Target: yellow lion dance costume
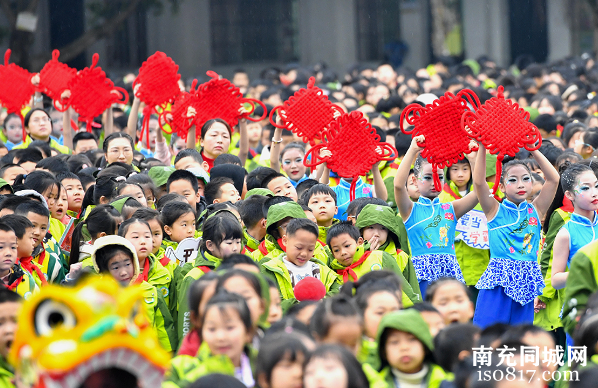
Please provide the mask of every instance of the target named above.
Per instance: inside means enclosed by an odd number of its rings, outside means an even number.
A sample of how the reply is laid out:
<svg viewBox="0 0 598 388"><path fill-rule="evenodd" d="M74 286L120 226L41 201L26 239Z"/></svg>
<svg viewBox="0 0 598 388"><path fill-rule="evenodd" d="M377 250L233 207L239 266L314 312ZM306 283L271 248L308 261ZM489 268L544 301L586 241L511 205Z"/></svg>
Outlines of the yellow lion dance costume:
<svg viewBox="0 0 598 388"><path fill-rule="evenodd" d="M171 356L161 346L144 313L142 291L136 287L122 288L110 277L90 277L83 280L75 287L46 286L24 303L19 315L19 325L9 357L22 381L37 388L120 387L159 387Z"/></svg>

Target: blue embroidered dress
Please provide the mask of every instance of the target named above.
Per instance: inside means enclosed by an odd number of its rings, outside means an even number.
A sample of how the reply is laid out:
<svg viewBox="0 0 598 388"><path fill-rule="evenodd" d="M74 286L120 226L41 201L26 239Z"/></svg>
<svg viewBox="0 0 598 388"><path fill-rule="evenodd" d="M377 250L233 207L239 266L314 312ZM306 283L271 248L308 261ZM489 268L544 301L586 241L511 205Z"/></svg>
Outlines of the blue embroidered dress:
<svg viewBox="0 0 598 388"><path fill-rule="evenodd" d="M454 244L456 224L456 218L452 203L440 203L438 196L433 200L420 196L417 202L413 206L411 213L404 223L406 227L412 255L412 259L418 280L432 282L442 277L451 277L465 283L462 273L456 258Z"/></svg>
<svg viewBox="0 0 598 388"><path fill-rule="evenodd" d="M493 219L488 222L490 253L490 262L486 270L476 285L477 289L492 289L498 286L503 287L505 294L515 301L523 305L533 301L536 296L540 295L544 287L544 282L540 267L537 261L541 234L541 226L537 212L534 206L526 201L517 205L505 198L499 206L497 213Z"/></svg>
<svg viewBox="0 0 598 388"><path fill-rule="evenodd" d="M334 218L338 219L342 221L347 221L347 216L346 212L350 201L350 189L351 183L344 179L340 179L339 184L331 188L337 194L337 204L338 210ZM355 198L366 197L373 198L373 186L363 182L361 178L357 179L355 191Z"/></svg>
<svg viewBox="0 0 598 388"><path fill-rule="evenodd" d="M568 231L569 235L569 254L567 262L567 267L569 267L572 258L579 249L598 238L598 220L597 213L594 211L594 219L592 223L588 218L572 212L570 221L561 227Z"/></svg>

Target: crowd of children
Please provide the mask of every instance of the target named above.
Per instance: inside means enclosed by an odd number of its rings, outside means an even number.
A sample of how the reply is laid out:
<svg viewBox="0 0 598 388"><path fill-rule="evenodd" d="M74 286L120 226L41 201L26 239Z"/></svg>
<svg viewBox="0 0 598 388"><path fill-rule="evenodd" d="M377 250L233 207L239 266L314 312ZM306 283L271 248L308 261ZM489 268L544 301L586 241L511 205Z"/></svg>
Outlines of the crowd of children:
<svg viewBox="0 0 598 388"><path fill-rule="evenodd" d="M347 112L361 111L382 139L396 147L395 160L376 163L352 188L352 178L340 177L325 164L311 171L302 163L310 146L295 134L264 121L241 120L235 128L216 116L199 128L192 126L187 139L161 132L159 118L149 117L150 132L140 142L143 106L131 84L120 82L133 96L130 106L114 105L87 131L71 107L61 114L47 97L37 93L23 113L26 137L23 141L21 123L16 114L0 114L0 321L0 387L15 387L15 370L5 361L15 335L19 305L49 283L68 287L89 276L113 277L123 287L141 287L145 302L144 309L162 347L173 354L162 387L360 388L465 387L590 387L598 373L598 232L598 65L591 56L503 69L487 57L459 64L445 59L415 72L383 64L377 67L355 66L341 80L330 69L293 66L266 69L253 81L240 69L231 79L244 95L263 101L269 113L314 77L331 101ZM420 155L427 138L406 136L399 130L400 112L412 102L423 106L442 94L470 87L483 103L494 95L501 84L506 98L526 109L543 136L540 149L505 158L496 195L491 195L496 176L495 159L481 144L452 166L438 171ZM519 352L528 346L540 349L535 364ZM490 349L488 360L481 365L476 352ZM439 193L433 181L436 172L444 185ZM518 362L502 364L506 353ZM571 350L584 348L583 361ZM570 382L564 372L576 373Z"/></svg>

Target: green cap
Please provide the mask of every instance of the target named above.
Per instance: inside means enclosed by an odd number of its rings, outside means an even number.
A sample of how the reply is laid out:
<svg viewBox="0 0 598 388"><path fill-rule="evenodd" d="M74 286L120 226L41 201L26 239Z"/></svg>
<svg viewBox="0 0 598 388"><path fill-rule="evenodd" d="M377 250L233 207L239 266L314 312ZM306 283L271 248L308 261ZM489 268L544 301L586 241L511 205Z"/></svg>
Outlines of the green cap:
<svg viewBox="0 0 598 388"><path fill-rule="evenodd" d="M0 190L1 190L6 187L7 188L9 189L11 193L14 193L12 186L5 180L1 178L0 179Z"/></svg>
<svg viewBox="0 0 598 388"><path fill-rule="evenodd" d="M380 340L384 332L388 329L392 329L412 334L414 336L430 351L434 351L433 339L428 326L420 313L414 309L408 309L387 313L380 322L377 333L377 343L381 345ZM379 360L381 360L381 351L384 351L385 346L378 346L378 352Z"/></svg>
<svg viewBox="0 0 598 388"><path fill-rule="evenodd" d="M159 187L164 185L167 183L168 179L173 172L176 171L175 168L168 166L155 166L150 168L148 175L153 181L156 186Z"/></svg>
<svg viewBox="0 0 598 388"><path fill-rule="evenodd" d="M126 196L110 203L118 212L122 214L122 210L124 206L126 201L131 198L133 197L129 196Z"/></svg>
<svg viewBox="0 0 598 388"><path fill-rule="evenodd" d="M522 109L526 110L525 111L529 112L530 116L529 121L532 122L539 116L539 112L537 108L530 107L526 107Z"/></svg>
<svg viewBox="0 0 598 388"><path fill-rule="evenodd" d="M284 219L288 217L294 218L307 218L303 209L300 205L295 202L291 201L287 201L273 205L268 209L267 218L267 230L271 226Z"/></svg>
<svg viewBox="0 0 598 388"><path fill-rule="evenodd" d="M391 207L372 204L367 204L359 214L356 221L356 228L361 229L375 224L379 224L385 227L392 233L395 235L395 242L398 242L399 237L401 234L400 229L400 225L398 217Z"/></svg>
<svg viewBox="0 0 598 388"><path fill-rule="evenodd" d="M254 195L259 195L272 197L274 196L273 192L265 188L255 188L248 191L247 192L244 199L248 199L250 197Z"/></svg>

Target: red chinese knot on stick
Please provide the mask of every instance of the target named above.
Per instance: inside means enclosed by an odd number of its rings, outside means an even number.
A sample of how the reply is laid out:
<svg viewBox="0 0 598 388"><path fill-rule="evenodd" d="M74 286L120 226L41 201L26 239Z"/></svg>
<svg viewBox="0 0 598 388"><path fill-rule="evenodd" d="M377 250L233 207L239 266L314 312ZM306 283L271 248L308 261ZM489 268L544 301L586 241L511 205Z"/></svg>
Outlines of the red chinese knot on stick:
<svg viewBox="0 0 598 388"><path fill-rule="evenodd" d="M26 137L24 121L21 110L30 101L31 97L35 92L35 88L31 82L33 75L25 69L13 63L8 64L11 51L9 48L4 55L4 65L0 65L0 103L6 108L8 113L15 113L21 118L23 131L23 141Z"/></svg>
<svg viewBox="0 0 598 388"><path fill-rule="evenodd" d="M492 193L496 194L502 171L502 162L505 155L514 156L522 147L529 151L538 150L542 142L541 136L536 126L529 122L530 114L516 104L504 98L504 88L499 86L497 96L490 99L474 112L468 111L463 114L461 120L461 126L464 130L468 129L471 136L483 144L490 153L497 155L496 178Z"/></svg>
<svg viewBox="0 0 598 388"><path fill-rule="evenodd" d="M143 141L144 135L147 139L149 132L149 123L150 117L153 112L157 113L156 106L160 107L164 110L167 104L172 102L181 92L178 82L181 76L177 73L179 68L173 60L164 53L158 51L147 59L140 68L138 76L133 83L133 88L140 83L140 86L137 92L137 97L146 104L143 112L144 118L142 126L140 141Z"/></svg>
<svg viewBox="0 0 598 388"><path fill-rule="evenodd" d="M62 101L61 94L68 89L68 85L72 78L76 76L77 70L68 66L64 63L58 61L59 54L59 50L54 50L52 53L52 59L45 64L39 74L40 79L38 87L38 90L51 98L54 102L54 107L59 111L65 111L68 107L66 101Z"/></svg>
<svg viewBox="0 0 598 388"><path fill-rule="evenodd" d="M308 167L314 167L326 161L328 167L342 177L353 178L351 185L350 197L352 201L355 197L355 188L359 176L367 174L375 163L384 160L393 160L397 154L396 149L388 143L380 142L380 138L373 127L366 120L361 112L354 111L349 114L344 114L331 123L328 128L322 134L322 143L311 148L304 158L304 164ZM332 155L321 159L319 152L324 147L330 151ZM308 161L311 156L311 162Z"/></svg>
<svg viewBox="0 0 598 388"><path fill-rule="evenodd" d="M321 89L315 86L315 77L310 77L306 88L299 89L297 92L281 105L274 108L270 113L270 123L279 128L285 128L295 133L302 138L304 143L309 143L313 146L316 140L321 140L322 133L335 118L335 112L337 115L344 113L341 108L336 105L331 103ZM283 123L282 127L278 125L273 121L273 113L278 110Z"/></svg>
<svg viewBox="0 0 598 388"><path fill-rule="evenodd" d="M435 189L439 192L443 189L436 170L448 167L462 159L470 150L469 146L471 141L468 134L461 126L461 116L468 111L467 100L476 108L481 104L474 92L468 89L463 89L456 96L449 92L424 107L417 104L409 104L400 116L400 129L406 134L410 134L414 137L424 134L425 142L421 156L426 159L432 164ZM402 123L406 122L415 127L410 130L406 129Z"/></svg>
<svg viewBox="0 0 598 388"><path fill-rule="evenodd" d="M128 94L123 88L115 87L112 81L106 77L105 73L101 68L96 66L100 56L96 53L93 57L91 66L80 71L69 83L69 89L71 93L69 100L69 105L73 107L80 115L80 120L86 122L87 131L91 133L91 125L95 117L100 115L114 103L126 103L128 100Z"/></svg>

